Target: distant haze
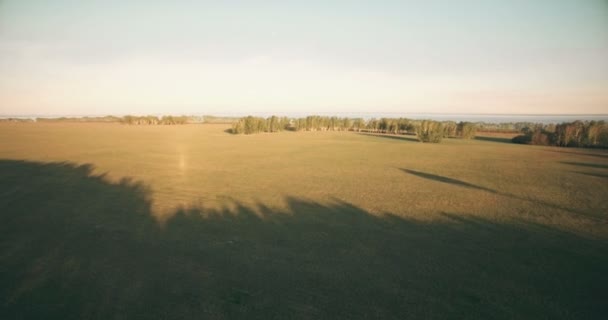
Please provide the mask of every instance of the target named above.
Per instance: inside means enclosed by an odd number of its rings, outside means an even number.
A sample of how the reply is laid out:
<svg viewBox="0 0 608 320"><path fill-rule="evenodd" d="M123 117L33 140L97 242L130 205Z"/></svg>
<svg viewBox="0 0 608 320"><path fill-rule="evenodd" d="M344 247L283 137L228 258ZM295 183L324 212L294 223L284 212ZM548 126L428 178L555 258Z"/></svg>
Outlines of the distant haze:
<svg viewBox="0 0 608 320"><path fill-rule="evenodd" d="M0 115L176 114L319 113L401 113L574 114L608 114L608 0L568 1L563 0L453 1L138 1L0 0Z"/></svg>

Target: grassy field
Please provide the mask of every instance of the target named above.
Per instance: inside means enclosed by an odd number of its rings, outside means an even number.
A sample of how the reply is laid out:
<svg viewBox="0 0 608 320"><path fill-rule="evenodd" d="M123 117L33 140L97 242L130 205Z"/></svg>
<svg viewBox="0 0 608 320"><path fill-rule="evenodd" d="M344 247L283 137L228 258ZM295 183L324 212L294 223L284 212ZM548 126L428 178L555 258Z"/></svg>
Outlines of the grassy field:
<svg viewBox="0 0 608 320"><path fill-rule="evenodd" d="M147 318L272 319L439 318L506 319L601 319L608 315L608 151L512 145L507 137L489 136L470 140L448 139L440 144L422 144L410 136L390 136L345 132L288 132L247 136L226 134L227 125L133 126L111 124L0 123L0 318L117 319Z"/></svg>

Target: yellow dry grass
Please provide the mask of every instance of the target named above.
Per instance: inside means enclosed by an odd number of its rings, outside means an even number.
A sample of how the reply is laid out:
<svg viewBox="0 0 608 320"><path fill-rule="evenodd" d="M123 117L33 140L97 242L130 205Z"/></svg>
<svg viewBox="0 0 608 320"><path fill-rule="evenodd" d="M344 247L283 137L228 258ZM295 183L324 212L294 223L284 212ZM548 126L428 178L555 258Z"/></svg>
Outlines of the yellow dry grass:
<svg viewBox="0 0 608 320"><path fill-rule="evenodd" d="M232 135L225 132L226 125L143 126L93 123L50 123L16 124L0 124L0 159L93 164L96 174L104 174L108 180L115 181L127 177L150 187L155 215L163 219L180 207L230 208L236 203L282 210L287 206L286 199L293 197L323 203L346 202L376 215L391 214L421 220L441 219L445 213L458 215L477 216L496 221L520 221L541 223L587 235L604 237L608 234L605 219L608 208L608 155L605 151L513 145L497 136L473 140L446 139L440 144L423 144L408 136L379 136L345 132L291 132L251 135Z"/></svg>

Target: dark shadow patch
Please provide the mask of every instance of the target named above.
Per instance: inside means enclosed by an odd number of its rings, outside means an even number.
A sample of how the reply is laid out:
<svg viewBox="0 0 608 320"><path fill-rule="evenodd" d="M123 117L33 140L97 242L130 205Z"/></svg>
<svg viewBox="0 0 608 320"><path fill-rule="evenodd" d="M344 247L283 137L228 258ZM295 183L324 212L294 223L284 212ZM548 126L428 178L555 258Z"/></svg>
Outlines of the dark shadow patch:
<svg viewBox="0 0 608 320"><path fill-rule="evenodd" d="M561 161L560 163L577 166L592 168L608 169L608 165L604 164L589 163L579 162Z"/></svg>
<svg viewBox="0 0 608 320"><path fill-rule="evenodd" d="M438 175L401 168L403 172L427 179L443 183L451 184L457 186L480 190L506 197L523 201L526 201L549 207L555 209L565 211L599 221L602 221L606 218L600 213L595 213L585 212L581 210L566 207L542 200L516 195L510 193L502 192L456 179Z"/></svg>
<svg viewBox="0 0 608 320"><path fill-rule="evenodd" d="M474 189L486 191L492 193L498 193L495 190L473 184L459 180L443 176L422 172L412 170L408 169L400 169L403 171L410 174L423 178L431 180L450 184Z"/></svg>
<svg viewBox="0 0 608 320"><path fill-rule="evenodd" d="M545 151L557 153L570 154L585 156L601 158L606 159L608 158L608 154L597 153L579 152L570 151L562 150L545 150Z"/></svg>
<svg viewBox="0 0 608 320"><path fill-rule="evenodd" d="M474 139L476 140L489 142L504 143L513 144L512 139L512 138L499 137L481 136L476 136Z"/></svg>
<svg viewBox="0 0 608 320"><path fill-rule="evenodd" d="M415 135L403 135L385 134L377 133L379 134L358 132L357 134L365 136L380 138L389 139L400 141L419 142L419 141Z"/></svg>
<svg viewBox="0 0 608 320"><path fill-rule="evenodd" d="M608 174L606 174L590 172L572 171L573 172L579 174L596 177L603 178L608 178Z"/></svg>
<svg viewBox="0 0 608 320"><path fill-rule="evenodd" d="M161 228L150 213L150 189L128 178L113 184L100 175L94 175L91 165L0 160L0 319L113 319L118 318L245 319L354 319L459 318L463 315L475 319L502 318L602 318L608 313L607 292L608 243L602 239L588 239L566 232L522 222L510 223L492 221L456 212L445 212L443 221L422 222L389 214L378 216L352 204L340 201L324 204L294 197L286 199L288 207L279 211L263 204L248 205L235 202L235 210L219 210L197 207L179 209ZM426 178L471 188L480 187L450 178L422 175Z"/></svg>

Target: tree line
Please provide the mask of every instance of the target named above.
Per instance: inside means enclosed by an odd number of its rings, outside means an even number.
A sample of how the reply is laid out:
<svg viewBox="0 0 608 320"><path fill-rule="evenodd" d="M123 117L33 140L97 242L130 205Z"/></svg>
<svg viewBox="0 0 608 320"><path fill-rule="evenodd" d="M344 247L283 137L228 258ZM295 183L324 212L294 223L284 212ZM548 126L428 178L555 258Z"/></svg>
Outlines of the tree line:
<svg viewBox="0 0 608 320"><path fill-rule="evenodd" d="M604 148L608 148L608 124L604 121L582 121L578 120L573 122L566 122L558 124L537 124L522 129L522 135L514 137L512 141L516 143L566 147L579 147Z"/></svg>
<svg viewBox="0 0 608 320"><path fill-rule="evenodd" d="M197 116L138 116L129 115L121 117L111 116L42 118L28 119L10 118L0 119L0 122L115 122L131 125L177 125L191 123L232 123L231 132L237 134L250 134L266 132L295 131L351 131L384 134L393 134L416 135L421 142L439 142L444 138L454 138L473 139L478 132L522 133L511 140L515 143L567 147L579 147L608 148L608 124L604 121L577 121L554 124L542 124L527 122L493 123L422 120L403 118L374 118L370 119L312 115L307 117L295 118L272 116L267 118L250 116L240 118L232 117Z"/></svg>
<svg viewBox="0 0 608 320"><path fill-rule="evenodd" d="M144 116L138 116L128 115L117 119L120 123L132 125L169 125L192 124L212 123L221 124L232 124L240 119L236 117L220 117L207 115L201 116L173 116L169 115L160 117L152 115Z"/></svg>
<svg viewBox="0 0 608 320"><path fill-rule="evenodd" d="M36 122L108 122L106 123L113 122L118 122L122 119L120 117L112 116L87 116L83 117L65 117L43 118L36 118Z"/></svg>
<svg viewBox="0 0 608 320"><path fill-rule="evenodd" d="M440 142L442 138L451 137L458 137L468 139L474 138L477 128L475 124L470 122L462 122L458 123L451 121L416 120L404 118L386 118L365 120L361 118L347 118L312 115L307 117L293 118L272 116L267 118L250 116L241 118L233 124L231 132L235 134L253 134L267 132L279 132L284 130L297 131L350 131L389 134L403 134L416 135L421 142Z"/></svg>
<svg viewBox="0 0 608 320"><path fill-rule="evenodd" d="M189 117L185 116L164 116L160 117L154 116L134 116L128 115L121 118L120 122L124 124L135 125L177 125L189 123Z"/></svg>
<svg viewBox="0 0 608 320"><path fill-rule="evenodd" d="M478 131L491 132L519 132L523 134L513 138L512 142L539 145L549 145L567 147L608 147L608 124L604 121L582 121L566 122L558 124L537 124L528 122L508 123L503 125L483 123L446 121L422 120L403 118L388 118L372 119L332 117L315 115L305 117L293 118L272 116L268 118L249 116L238 119L232 126L232 133L239 134L251 134L267 132L278 132L286 130L295 131L349 131L399 135L397 134L416 135L421 142L439 143L443 138L452 138L473 139Z"/></svg>

